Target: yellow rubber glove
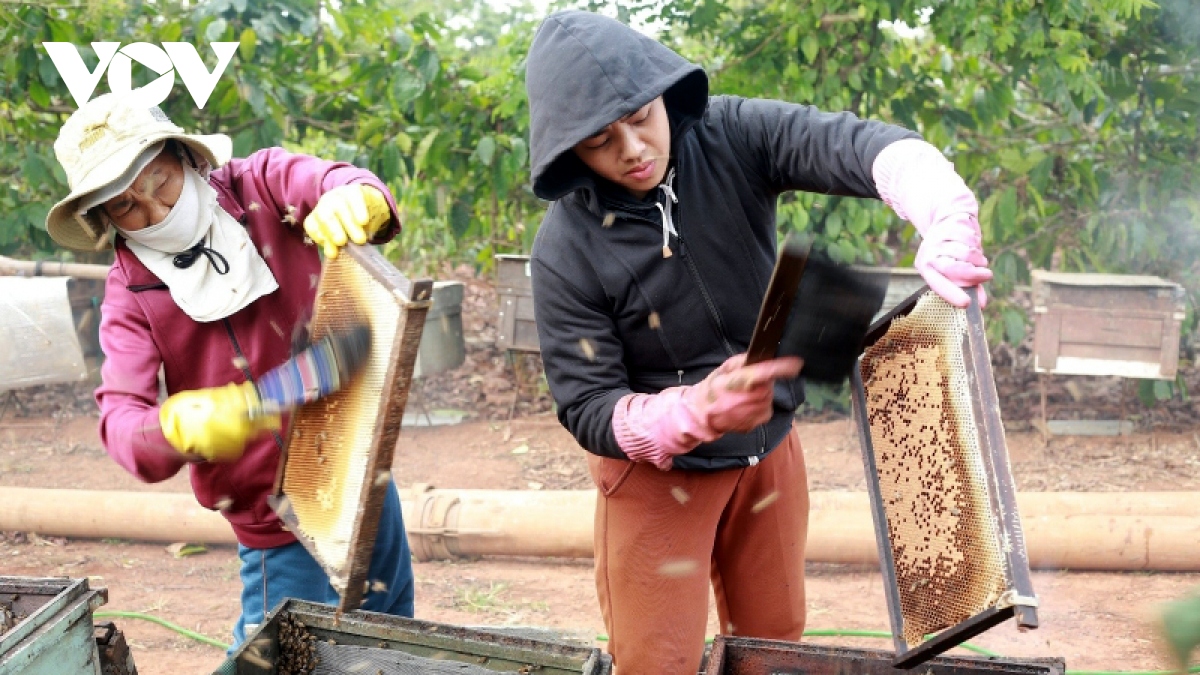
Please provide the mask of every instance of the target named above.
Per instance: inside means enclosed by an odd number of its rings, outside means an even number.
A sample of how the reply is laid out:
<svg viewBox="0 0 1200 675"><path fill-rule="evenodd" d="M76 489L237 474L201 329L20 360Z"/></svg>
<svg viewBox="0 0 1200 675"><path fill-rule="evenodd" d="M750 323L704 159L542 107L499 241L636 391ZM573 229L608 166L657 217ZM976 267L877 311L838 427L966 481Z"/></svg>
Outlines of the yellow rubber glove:
<svg viewBox="0 0 1200 675"><path fill-rule="evenodd" d="M326 258L331 259L336 258L339 249L350 241L363 245L391 219L391 212L385 197L377 188L357 183L337 187L322 195L304 222L304 230L312 241L323 248Z"/></svg>
<svg viewBox="0 0 1200 675"><path fill-rule="evenodd" d="M185 391L170 396L160 407L160 422L165 437L181 454L197 456L207 461L230 462L240 458L248 441L262 431L281 428L280 416L257 414L261 409L261 401L251 382L219 387Z"/></svg>

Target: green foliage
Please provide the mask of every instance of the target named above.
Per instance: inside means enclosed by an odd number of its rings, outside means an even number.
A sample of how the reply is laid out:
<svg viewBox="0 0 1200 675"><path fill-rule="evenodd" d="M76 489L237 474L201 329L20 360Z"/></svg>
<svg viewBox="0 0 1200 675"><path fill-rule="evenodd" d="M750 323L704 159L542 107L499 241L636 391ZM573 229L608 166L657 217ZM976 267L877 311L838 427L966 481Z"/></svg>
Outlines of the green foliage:
<svg viewBox="0 0 1200 675"><path fill-rule="evenodd" d="M793 0L674 0L653 16L668 23L667 37L675 47L709 67L715 92L780 98L893 122L915 129L945 152L981 198L980 221L995 277L989 310L992 341L1020 342L1029 319L1006 299L1015 287L1029 283L1029 269L1154 274L1184 283L1194 308L1200 286L1200 176L1196 175L1200 102L1200 22L1191 3L1175 0L1155 4L1146 0L972 0L934 4L901 0L797 2ZM808 231L837 259L879 264L910 264L916 245L908 229L881 205L814 195L786 197L780 209L782 229Z"/></svg>
<svg viewBox="0 0 1200 675"><path fill-rule="evenodd" d="M1137 396L1145 407L1153 407L1161 402L1171 400L1178 396L1184 401L1188 400L1188 391L1184 374L1185 368L1181 368L1174 380L1138 380Z"/></svg>
<svg viewBox="0 0 1200 675"><path fill-rule="evenodd" d="M52 143L61 124L76 107L40 42L54 40L80 44L89 68L97 64L90 41L152 42L179 41L193 43L211 68L212 56L206 45L213 41L238 41L240 49L201 111L179 85L163 107L172 120L191 131L230 134L237 156L277 144L368 167L384 179L397 197L404 225L402 238L387 249L395 261L420 273L445 260L466 259L488 265L494 252L528 250L541 208L526 188L528 165L522 60L538 18L528 6L501 14L482 3L431 4L426 8L382 0L331 2L217 0L196 4L112 0L84 3L0 5L0 54L7 76L0 111L0 174L5 180L0 186L0 254L60 255L44 231L45 213L67 190L65 178L54 157ZM135 65L135 85L150 79L147 69ZM457 29L448 28L449 18L470 18ZM97 94L108 90L102 78Z"/></svg>
<svg viewBox="0 0 1200 675"><path fill-rule="evenodd" d="M713 92L780 98L912 127L945 152L980 197L985 247L996 275L988 308L992 340L1021 341L1029 320L1009 298L1035 268L1158 275L1184 283L1190 302L1185 330L1192 332L1200 283L1200 139L1200 17L1189 0L965 0L932 4L910 0L673 0L582 3L643 26L710 71ZM211 40L239 41L239 51L202 111L178 88L164 109L186 129L230 134L240 155L275 143L368 166L389 183L403 212L404 234L385 250L393 260L418 274L449 260L488 268L495 252L528 252L544 207L530 193L523 58L540 17L528 1L500 8L482 0L320 0L210 0L200 3L132 0L0 4L0 90L0 254L58 255L42 227L46 211L67 189L50 146L74 104L40 43L51 39L85 45L93 40L191 42L211 66ZM915 234L879 202L794 193L780 200L780 230L813 233L816 247L840 261L908 266L916 249Z"/></svg>
<svg viewBox="0 0 1200 675"><path fill-rule="evenodd" d="M1169 603L1162 608L1161 617L1163 634L1181 669L1186 669L1189 663L1191 654L1200 644L1200 593L1194 593L1189 597Z"/></svg>

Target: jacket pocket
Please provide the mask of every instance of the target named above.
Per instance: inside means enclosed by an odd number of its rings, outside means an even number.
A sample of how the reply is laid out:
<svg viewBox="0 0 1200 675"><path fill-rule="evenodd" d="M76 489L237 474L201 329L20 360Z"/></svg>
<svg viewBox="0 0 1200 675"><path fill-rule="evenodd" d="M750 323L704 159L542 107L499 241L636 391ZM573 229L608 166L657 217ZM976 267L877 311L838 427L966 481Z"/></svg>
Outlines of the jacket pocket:
<svg viewBox="0 0 1200 675"><path fill-rule="evenodd" d="M600 456L589 453L588 458L589 470L594 483L605 497L611 497L623 485L635 467L635 463L627 460L620 460Z"/></svg>

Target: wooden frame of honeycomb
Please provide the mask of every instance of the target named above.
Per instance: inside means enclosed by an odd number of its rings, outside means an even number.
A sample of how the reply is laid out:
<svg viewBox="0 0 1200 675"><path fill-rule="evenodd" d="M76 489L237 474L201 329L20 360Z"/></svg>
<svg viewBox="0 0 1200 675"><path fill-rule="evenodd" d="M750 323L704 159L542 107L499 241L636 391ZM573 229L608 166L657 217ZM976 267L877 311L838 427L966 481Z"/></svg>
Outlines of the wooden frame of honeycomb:
<svg viewBox="0 0 1200 675"><path fill-rule="evenodd" d="M924 288L874 323L864 342L863 353L851 378L853 404L868 484L897 657L895 667L911 668L1014 616L1020 628L1037 628L1036 606L986 341L982 314L972 290L972 304L966 310L955 308Z"/></svg>
<svg viewBox="0 0 1200 675"><path fill-rule="evenodd" d="M358 609L362 601L379 520L391 478L390 469L411 384L411 379L427 312L432 303L432 279L409 280L372 247L348 245L340 256L325 263L317 291L310 335L314 341L333 328L364 320L372 327L371 354L350 385L321 400L302 406L293 413L272 496L268 501L284 523L327 572L340 595L339 612Z"/></svg>

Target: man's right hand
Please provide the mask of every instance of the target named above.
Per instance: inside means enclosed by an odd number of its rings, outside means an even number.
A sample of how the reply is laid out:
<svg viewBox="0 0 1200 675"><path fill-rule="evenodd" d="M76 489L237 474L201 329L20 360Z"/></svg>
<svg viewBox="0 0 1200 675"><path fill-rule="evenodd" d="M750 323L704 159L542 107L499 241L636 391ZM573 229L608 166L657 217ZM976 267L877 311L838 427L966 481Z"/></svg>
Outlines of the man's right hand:
<svg viewBox="0 0 1200 675"><path fill-rule="evenodd" d="M748 432L770 420L774 413L773 392L775 379L797 377L804 362L796 356L782 357L746 366L744 353L728 359L697 385L668 388L656 394L630 394L622 397L614 408L613 419L614 434L621 449L631 460L651 463L663 470L672 469L674 457L689 452L701 443L713 441L730 432Z"/></svg>
<svg viewBox="0 0 1200 675"><path fill-rule="evenodd" d="M231 462L240 458L248 441L266 429L280 429L281 421L278 415L251 415L252 411L261 409L261 403L252 382L179 392L169 397L160 408L160 421L164 436L171 445L182 454L207 461Z"/></svg>
<svg viewBox="0 0 1200 675"><path fill-rule="evenodd" d="M751 365L744 365L746 354L739 354L728 359L701 382L687 390L683 395L682 400L699 422L719 436L731 432L748 432L769 420L773 414L773 386L776 379L797 377L804 362L798 357L792 356L776 358Z"/></svg>

